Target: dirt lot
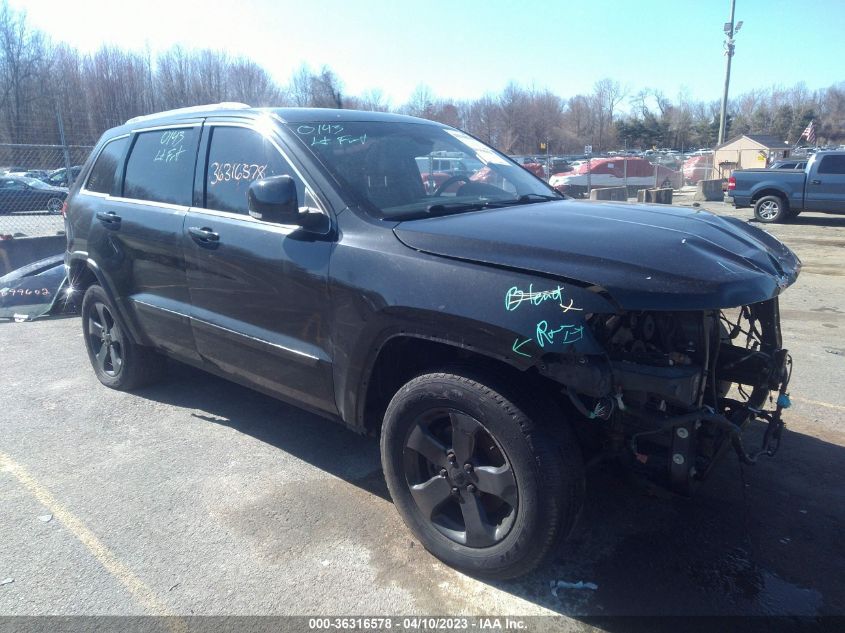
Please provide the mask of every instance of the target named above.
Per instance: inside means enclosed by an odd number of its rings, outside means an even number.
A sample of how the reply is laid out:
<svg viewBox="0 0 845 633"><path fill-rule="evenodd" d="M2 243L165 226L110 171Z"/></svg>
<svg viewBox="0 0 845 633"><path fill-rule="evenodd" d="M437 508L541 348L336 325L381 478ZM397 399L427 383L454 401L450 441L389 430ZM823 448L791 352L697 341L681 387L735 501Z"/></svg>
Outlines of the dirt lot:
<svg viewBox="0 0 845 633"><path fill-rule="evenodd" d="M786 614L798 615L845 614L845 442L843 377L845 373L845 217L804 215L791 225L768 227L797 252L805 264L799 282L782 297L784 340L794 356L793 407L785 415L789 429L777 458L743 470L732 454L692 501L657 493L606 466L589 474L587 506L575 533L556 562L519 581L493 584L476 581L441 565L414 542L389 502L379 466L377 442L271 399L189 368L173 366L169 383L128 395L102 388L87 365L78 318L0 325L0 357L3 363L0 402L0 614L560 614L566 629L580 630L593 615ZM556 580L594 582L598 589L549 589ZM720 204L703 205L718 212L751 217Z"/></svg>

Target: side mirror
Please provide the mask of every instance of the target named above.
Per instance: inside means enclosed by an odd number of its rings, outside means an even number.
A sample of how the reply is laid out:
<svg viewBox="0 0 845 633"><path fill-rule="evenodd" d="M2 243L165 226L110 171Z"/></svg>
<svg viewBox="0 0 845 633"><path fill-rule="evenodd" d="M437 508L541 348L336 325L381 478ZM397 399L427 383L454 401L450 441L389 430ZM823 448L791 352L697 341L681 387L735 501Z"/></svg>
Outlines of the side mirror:
<svg viewBox="0 0 845 633"><path fill-rule="evenodd" d="M296 184L289 175L279 175L257 180L251 183L248 190L248 209L251 217L268 222L291 225L301 225L297 197Z"/></svg>

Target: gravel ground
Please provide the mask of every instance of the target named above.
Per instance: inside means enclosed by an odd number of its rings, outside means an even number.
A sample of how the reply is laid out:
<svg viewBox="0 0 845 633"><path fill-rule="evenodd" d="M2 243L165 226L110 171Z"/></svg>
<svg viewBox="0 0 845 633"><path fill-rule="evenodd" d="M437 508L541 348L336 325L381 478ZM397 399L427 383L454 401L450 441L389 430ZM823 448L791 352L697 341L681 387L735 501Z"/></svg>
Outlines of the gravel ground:
<svg viewBox="0 0 845 633"><path fill-rule="evenodd" d="M596 615L845 615L845 485L845 392L839 382L845 371L845 287L845 217L803 214L794 224L765 227L797 251L805 265L798 283L782 297L784 340L794 356L793 407L785 415L789 429L778 457L743 470L732 454L692 500L661 494L607 466L590 472L586 508L574 534L555 561L526 578L508 583L481 583L442 565L415 543L390 503L379 467L377 443L290 406L184 366L172 365L169 382L128 395L101 387L89 367L77 317L0 325L0 358L3 364L0 406L0 615L495 614L564 616L556 625L580 631ZM549 589L556 580L594 582L598 589ZM720 203L703 204L716 213L751 217Z"/></svg>

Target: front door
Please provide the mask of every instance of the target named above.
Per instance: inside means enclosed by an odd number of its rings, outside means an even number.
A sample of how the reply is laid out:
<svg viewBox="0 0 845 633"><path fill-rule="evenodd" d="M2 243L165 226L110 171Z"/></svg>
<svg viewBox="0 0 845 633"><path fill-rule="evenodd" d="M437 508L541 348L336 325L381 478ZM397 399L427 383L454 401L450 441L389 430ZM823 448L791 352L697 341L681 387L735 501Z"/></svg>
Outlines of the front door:
<svg viewBox="0 0 845 633"><path fill-rule="evenodd" d="M845 213L845 154L823 155L818 161L818 165L808 178L805 191L805 206L807 210L813 210L831 212Z"/></svg>
<svg viewBox="0 0 845 633"><path fill-rule="evenodd" d="M248 215L247 191L253 180L287 173L297 181L301 205L306 199L306 186L300 174L289 164L274 139L242 124L207 121L203 144L205 164L200 166L204 180L197 180L194 205L186 219L184 240L193 332L199 354L221 372L274 393L332 413L337 412L332 388L328 321L329 305L327 282L328 264L334 241L293 227L258 221Z"/></svg>

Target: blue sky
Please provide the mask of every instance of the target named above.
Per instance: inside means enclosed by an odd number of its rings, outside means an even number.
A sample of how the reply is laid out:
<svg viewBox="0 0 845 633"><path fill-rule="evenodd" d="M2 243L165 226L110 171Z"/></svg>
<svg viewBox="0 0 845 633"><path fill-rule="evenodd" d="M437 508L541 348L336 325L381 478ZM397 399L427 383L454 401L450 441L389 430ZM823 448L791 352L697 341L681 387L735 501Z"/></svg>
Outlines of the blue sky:
<svg viewBox="0 0 845 633"><path fill-rule="evenodd" d="M339 74L348 93L355 94L380 87L394 106L403 103L418 84L427 84L440 96L462 99L500 90L512 79L526 86L547 87L564 97L589 91L596 80L608 76L636 89L650 85L675 98L683 88L695 99L717 100L721 96L724 68L722 25L728 20L729 0L538 0L530 1L472 0L238 0L197 2L148 0L136 4L82 0L11 0L12 6L27 10L31 24L47 31L51 37L89 52L103 43L156 51L177 43L190 48L216 48L251 57L263 65L282 83L303 61L316 68L326 63ZM845 0L737 0L737 20L743 20L732 71L731 94L774 84L791 85L803 80L812 89L845 80Z"/></svg>

